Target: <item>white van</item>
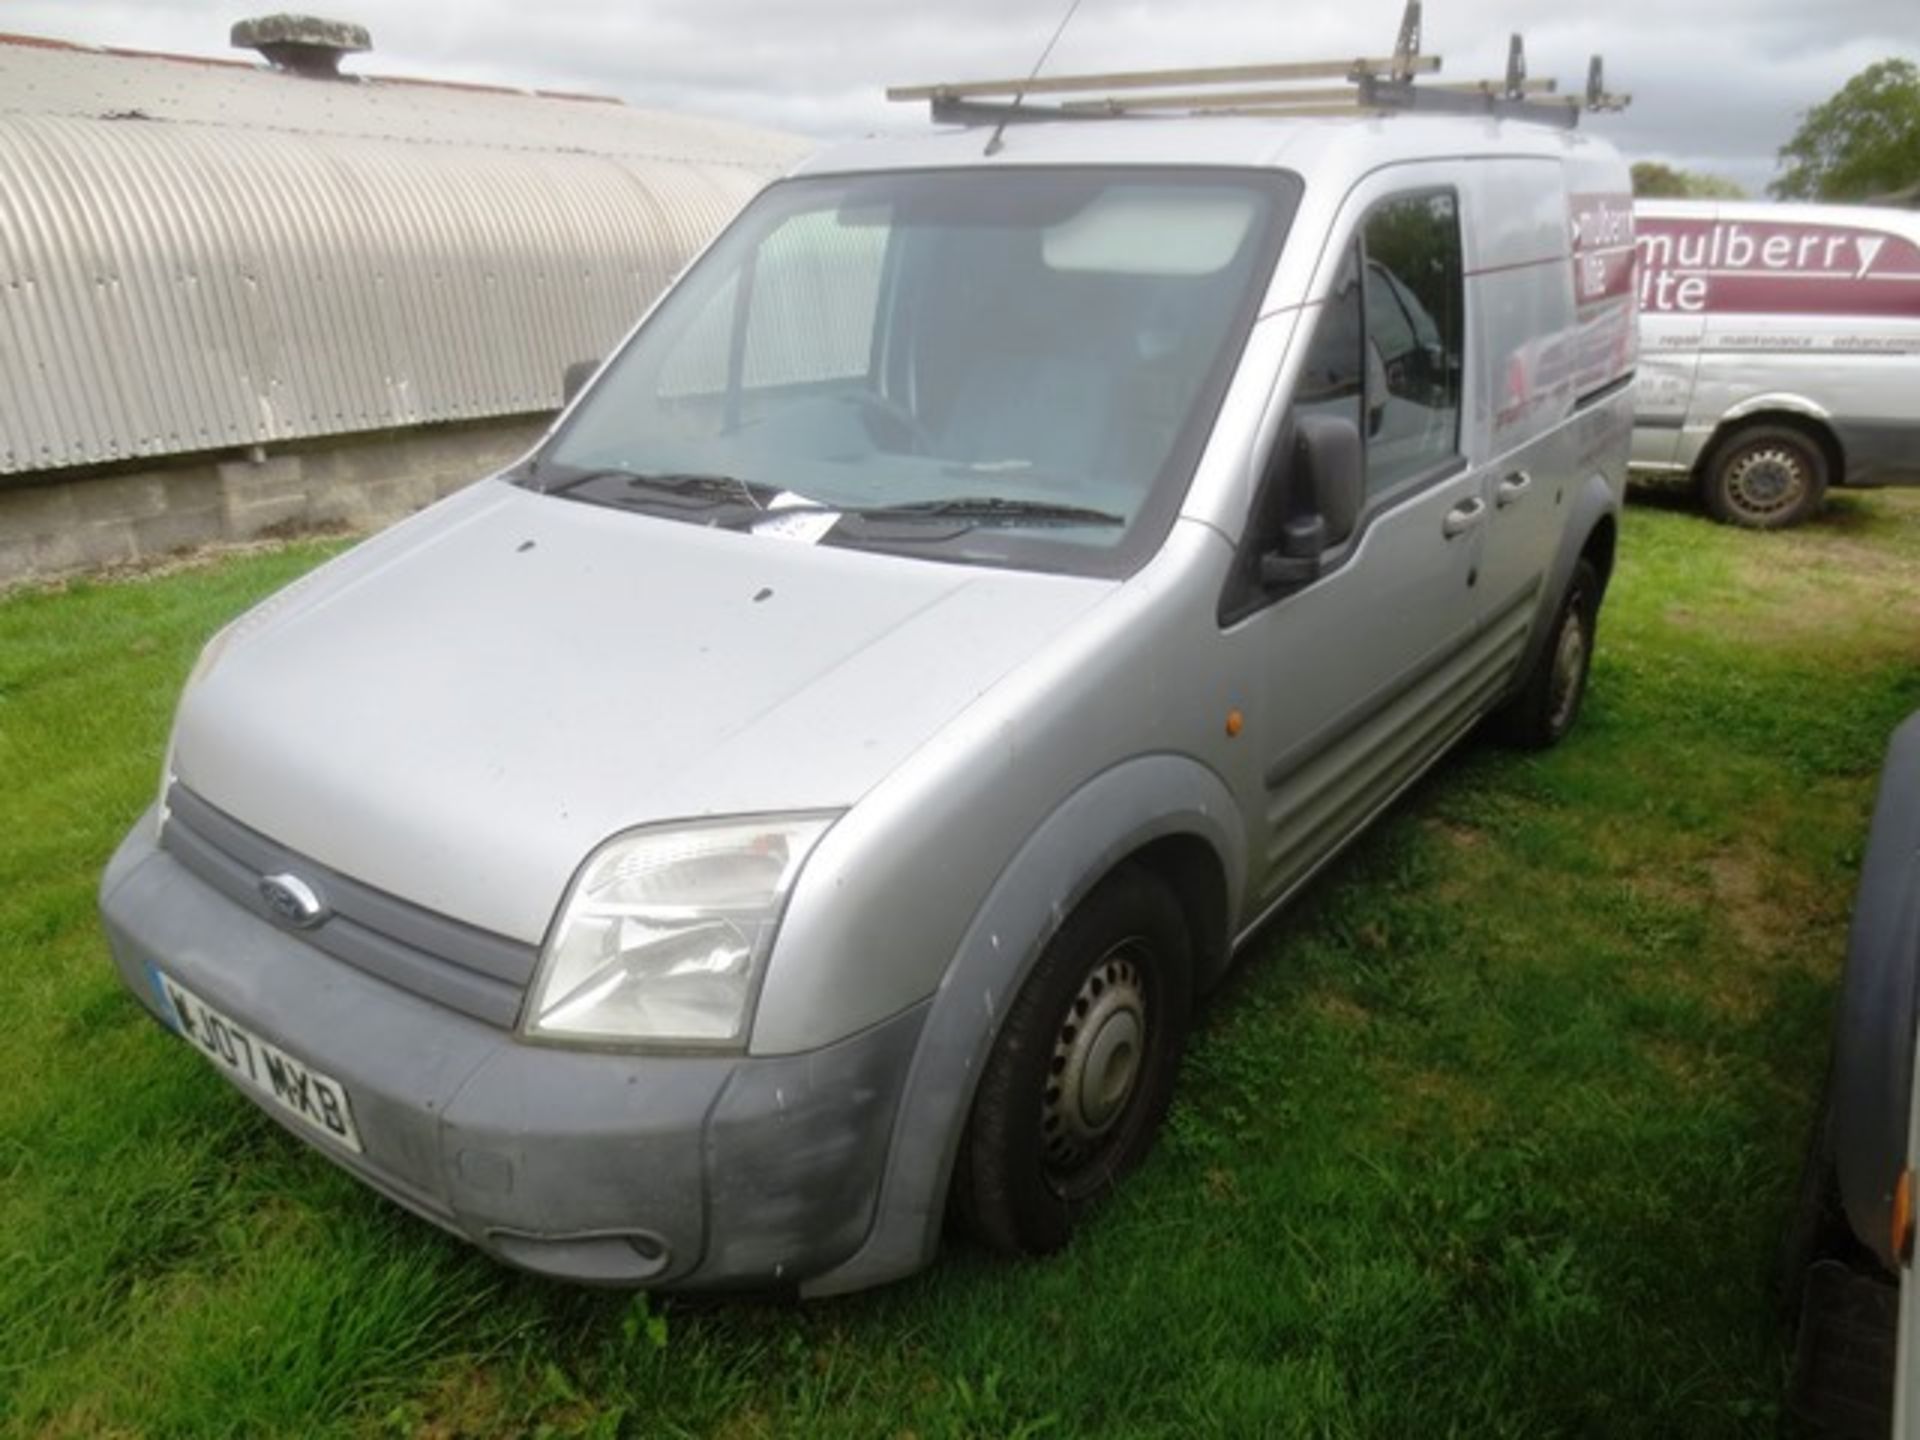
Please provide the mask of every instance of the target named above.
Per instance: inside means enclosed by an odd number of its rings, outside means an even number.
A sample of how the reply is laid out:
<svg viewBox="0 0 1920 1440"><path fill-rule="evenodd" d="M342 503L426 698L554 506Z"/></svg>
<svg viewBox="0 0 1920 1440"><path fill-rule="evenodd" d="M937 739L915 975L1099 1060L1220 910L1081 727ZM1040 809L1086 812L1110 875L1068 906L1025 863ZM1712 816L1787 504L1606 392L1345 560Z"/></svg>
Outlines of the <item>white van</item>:
<svg viewBox="0 0 1920 1440"><path fill-rule="evenodd" d="M1818 511L1828 487L1920 482L1920 214L1882 208L1642 200L1635 204L1642 350L1637 388L1633 460L1635 468L1693 477L1708 512L1723 522L1763 529L1790 526Z"/></svg>
<svg viewBox="0 0 1920 1440"><path fill-rule="evenodd" d="M1265 920L1485 716L1535 747L1560 740L1580 711L1626 483L1634 345L1630 181L1613 147L1501 102L1434 89L1441 115L1378 112L1094 118L1006 103L928 135L839 146L761 194L690 268L525 460L340 557L216 636L186 687L156 809L133 828L102 882L103 914L121 976L148 1010L292 1131L384 1193L514 1265L576 1280L685 1288L781 1283L818 1294L878 1283L926 1263L950 1212L1002 1251L1050 1251L1146 1152L1169 1101L1190 1011Z"/></svg>

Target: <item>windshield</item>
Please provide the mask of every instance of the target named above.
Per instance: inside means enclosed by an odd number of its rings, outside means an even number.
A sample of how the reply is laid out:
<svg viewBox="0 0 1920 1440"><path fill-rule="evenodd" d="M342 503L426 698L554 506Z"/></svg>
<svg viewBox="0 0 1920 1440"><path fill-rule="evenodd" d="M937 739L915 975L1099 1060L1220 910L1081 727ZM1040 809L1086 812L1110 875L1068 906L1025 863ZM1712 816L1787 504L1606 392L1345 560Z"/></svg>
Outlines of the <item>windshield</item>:
<svg viewBox="0 0 1920 1440"><path fill-rule="evenodd" d="M768 189L673 289L533 463L523 483L567 497L691 523L727 526L783 539L909 551L940 559L1114 575L1132 569L1164 539L1247 332L1298 194L1291 176L1239 170L1032 169L829 176L788 181Z"/></svg>

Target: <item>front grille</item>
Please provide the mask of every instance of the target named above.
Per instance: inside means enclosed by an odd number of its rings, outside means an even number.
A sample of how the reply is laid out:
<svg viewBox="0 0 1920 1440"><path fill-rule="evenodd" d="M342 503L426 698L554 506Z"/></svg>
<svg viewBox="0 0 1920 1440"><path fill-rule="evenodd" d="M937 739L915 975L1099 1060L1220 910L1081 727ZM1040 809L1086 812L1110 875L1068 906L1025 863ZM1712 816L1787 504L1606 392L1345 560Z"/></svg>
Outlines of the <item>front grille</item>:
<svg viewBox="0 0 1920 1440"><path fill-rule="evenodd" d="M486 932L378 891L294 852L225 814L176 782L168 791L168 819L162 837L163 847L196 876L262 918L279 923L259 889L262 877L284 872L300 876L323 897L331 912L316 926L298 932L301 939L330 956L408 992L499 1028L512 1027L539 956L535 947Z"/></svg>

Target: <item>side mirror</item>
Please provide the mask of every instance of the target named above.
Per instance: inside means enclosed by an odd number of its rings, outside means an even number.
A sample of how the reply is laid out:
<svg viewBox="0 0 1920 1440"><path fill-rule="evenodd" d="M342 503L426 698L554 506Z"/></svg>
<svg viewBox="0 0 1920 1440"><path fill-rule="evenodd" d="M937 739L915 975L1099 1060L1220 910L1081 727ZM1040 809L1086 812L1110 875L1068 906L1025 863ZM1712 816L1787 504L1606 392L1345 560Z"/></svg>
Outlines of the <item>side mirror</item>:
<svg viewBox="0 0 1920 1440"><path fill-rule="evenodd" d="M1283 529L1279 547L1260 556L1259 567L1260 581L1267 590L1287 590L1306 584L1319 575L1322 556L1328 545L1325 520L1317 514L1297 518L1288 522Z"/></svg>
<svg viewBox="0 0 1920 1440"><path fill-rule="evenodd" d="M1353 420L1330 415L1302 414L1295 417L1289 483L1293 516L1283 527L1278 548L1259 557L1260 582L1268 589L1295 588L1319 576L1324 551L1345 541L1353 532L1365 497L1361 436Z"/></svg>
<svg viewBox="0 0 1920 1440"><path fill-rule="evenodd" d="M562 405L570 404L597 372L601 363L596 360L581 360L568 365L563 372L562 393Z"/></svg>
<svg viewBox="0 0 1920 1440"><path fill-rule="evenodd" d="M1306 508L1326 522L1326 545L1340 545L1353 534L1364 502L1364 467L1362 443L1358 429L1351 420L1333 415L1302 415L1296 420L1294 446L1296 492Z"/></svg>

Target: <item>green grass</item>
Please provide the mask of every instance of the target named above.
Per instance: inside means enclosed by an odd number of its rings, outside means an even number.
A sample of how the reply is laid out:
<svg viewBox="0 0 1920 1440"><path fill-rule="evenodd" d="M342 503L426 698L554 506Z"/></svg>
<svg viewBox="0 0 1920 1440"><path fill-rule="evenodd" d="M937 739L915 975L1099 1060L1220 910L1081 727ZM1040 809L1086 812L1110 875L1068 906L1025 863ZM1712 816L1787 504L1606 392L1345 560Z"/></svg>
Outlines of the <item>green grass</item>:
<svg viewBox="0 0 1920 1440"><path fill-rule="evenodd" d="M893 1289L827 1303L647 1301L549 1286L508 1272L365 1192L261 1117L118 990L93 914L93 885L113 844L152 794L173 699L199 645L221 622L338 547L302 544L149 579L12 595L0 609L0 1429L25 1434L768 1436L1734 1435L1772 1433L1787 1353L1765 1287L1815 1089L1873 782L1887 733L1920 699L1920 493L1841 498L1821 525L1784 537L1732 533L1670 508L1629 512L1586 717L1570 743L1542 758L1471 745L1430 778L1274 927L1209 1011L1183 1071L1170 1131L1150 1164L1062 1257L1010 1266L953 1245L933 1270Z"/></svg>

